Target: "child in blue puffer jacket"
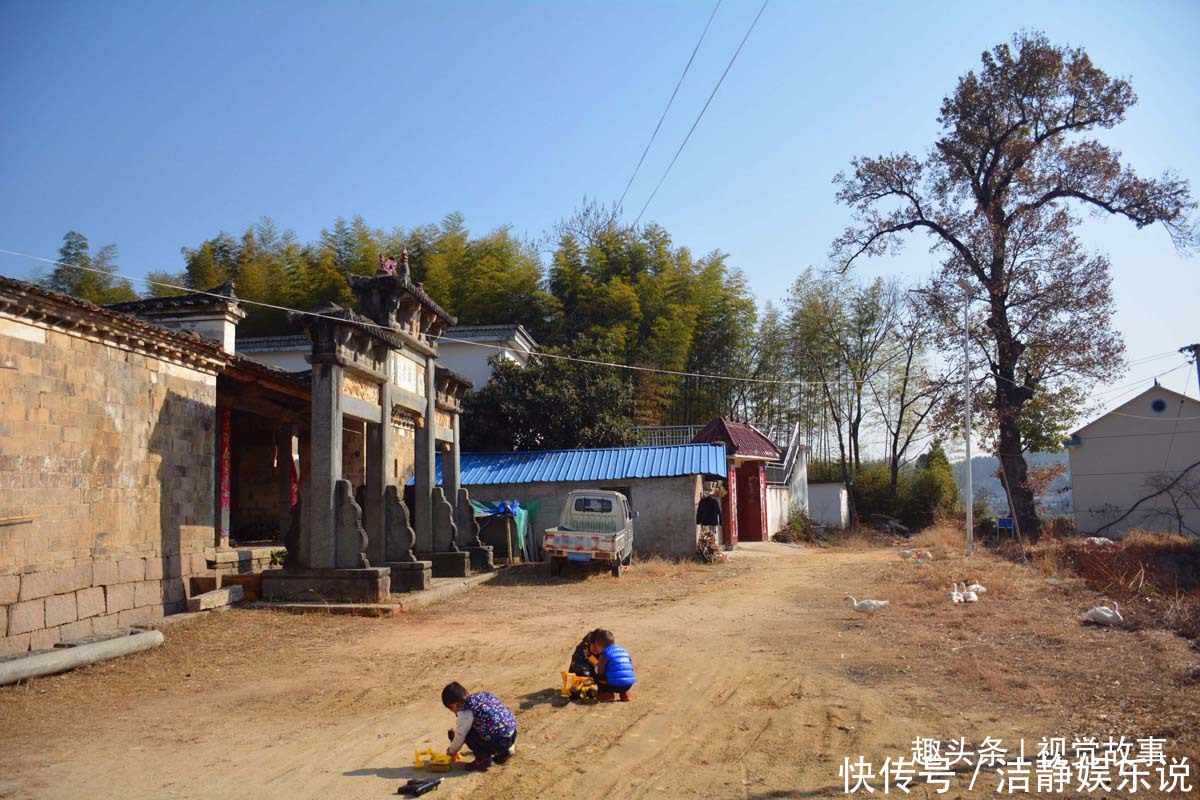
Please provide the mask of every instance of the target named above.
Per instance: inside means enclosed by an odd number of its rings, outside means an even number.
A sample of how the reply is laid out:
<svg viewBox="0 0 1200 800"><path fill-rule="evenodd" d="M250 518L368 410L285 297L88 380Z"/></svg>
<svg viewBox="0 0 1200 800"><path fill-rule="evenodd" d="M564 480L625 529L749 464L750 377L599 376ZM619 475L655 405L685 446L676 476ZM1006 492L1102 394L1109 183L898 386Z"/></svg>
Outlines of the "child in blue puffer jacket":
<svg viewBox="0 0 1200 800"><path fill-rule="evenodd" d="M612 631L597 629L592 635L591 650L599 659L596 669L597 677L598 699L612 701L619 695L621 701L630 701L630 691L636 680L632 659L625 648L616 644Z"/></svg>

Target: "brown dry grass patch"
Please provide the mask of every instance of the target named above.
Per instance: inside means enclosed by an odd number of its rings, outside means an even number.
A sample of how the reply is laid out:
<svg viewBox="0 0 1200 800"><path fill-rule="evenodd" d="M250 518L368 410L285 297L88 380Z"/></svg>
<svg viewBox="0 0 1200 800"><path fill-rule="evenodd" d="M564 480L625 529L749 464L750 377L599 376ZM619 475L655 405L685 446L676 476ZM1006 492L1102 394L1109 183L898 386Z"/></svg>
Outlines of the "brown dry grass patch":
<svg viewBox="0 0 1200 800"><path fill-rule="evenodd" d="M913 545L934 551L934 561L922 565L896 559L883 564L870 597L892 600L895 613L876 615L874 634L897 641L897 664L916 651L931 682L945 683L961 694L940 696L939 704L959 704L970 709L980 695L1008 710L1013 720L1035 716L1057 721L1058 731L1045 731L1045 735L1167 735L1173 753L1195 759L1200 753L1200 712L1191 678L1198 658L1182 641L1161 632L1138 630L1137 619L1125 629L1103 629L1081 624L1082 612L1103 600L1076 577L1057 578L1059 563L1050 555L1027 564L1011 561L979 547L971 558L964 558L960 531L940 527L913 537ZM953 604L946 598L951 582L977 580L989 589L976 604Z"/></svg>
<svg viewBox="0 0 1200 800"><path fill-rule="evenodd" d="M1121 602L1128 626L1135 628L1161 628L1192 639L1200 639L1200 541L1176 535L1133 531L1113 544L1105 545L1090 544L1081 539L1061 540L1047 537L1027 551L1032 562L1043 575L1063 579L1076 579L1106 597Z"/></svg>

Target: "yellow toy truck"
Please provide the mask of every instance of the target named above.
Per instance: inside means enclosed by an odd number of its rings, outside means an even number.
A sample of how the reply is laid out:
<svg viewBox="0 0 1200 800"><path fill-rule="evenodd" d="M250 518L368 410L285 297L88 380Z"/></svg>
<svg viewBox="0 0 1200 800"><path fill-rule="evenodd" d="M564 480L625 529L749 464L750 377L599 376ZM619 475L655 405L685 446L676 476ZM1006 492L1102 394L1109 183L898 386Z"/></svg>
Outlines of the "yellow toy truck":
<svg viewBox="0 0 1200 800"><path fill-rule="evenodd" d="M424 750L417 750L414 754L414 767L418 769L426 769L433 772L449 772L453 763L460 760L459 753L452 756L436 752L431 747Z"/></svg>
<svg viewBox="0 0 1200 800"><path fill-rule="evenodd" d="M564 698L579 700L585 699L596 700L598 692L595 680L588 676L578 675L565 671L561 672L563 683L561 694Z"/></svg>

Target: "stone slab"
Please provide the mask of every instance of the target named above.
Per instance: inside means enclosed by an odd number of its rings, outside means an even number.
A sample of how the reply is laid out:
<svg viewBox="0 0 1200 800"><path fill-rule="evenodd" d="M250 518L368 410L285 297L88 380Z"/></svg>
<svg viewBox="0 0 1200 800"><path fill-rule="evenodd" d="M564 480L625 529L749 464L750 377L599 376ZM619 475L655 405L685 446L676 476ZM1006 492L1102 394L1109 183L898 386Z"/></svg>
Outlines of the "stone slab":
<svg viewBox="0 0 1200 800"><path fill-rule="evenodd" d="M243 601L258 601L261 596L262 573L251 573L247 574L228 574L220 575L219 587L240 586L243 590Z"/></svg>
<svg viewBox="0 0 1200 800"><path fill-rule="evenodd" d="M19 597L20 601L36 600L55 593L58 581L51 571L29 572L21 576L21 583Z"/></svg>
<svg viewBox="0 0 1200 800"><path fill-rule="evenodd" d="M434 584L430 589L398 596L392 595L391 602L375 603L334 603L287 601L263 601L247 604L247 608L276 610L292 613L324 613L376 617L386 617L395 616L450 599L496 577L500 573L496 571L460 579L435 579Z"/></svg>
<svg viewBox="0 0 1200 800"><path fill-rule="evenodd" d="M263 573L261 590L263 598L270 600L325 602L378 603L386 601L390 595L390 569L385 567L371 567L360 569L293 569L273 570Z"/></svg>
<svg viewBox="0 0 1200 800"><path fill-rule="evenodd" d="M187 607L190 612L196 612L229 605L243 599L243 586L233 585L235 586L224 587L196 595L188 599Z"/></svg>
<svg viewBox="0 0 1200 800"><path fill-rule="evenodd" d="M470 576L470 557L466 551L451 551L447 552L420 553L416 555L420 559L432 562L432 571L433 577L457 577L464 578Z"/></svg>
<svg viewBox="0 0 1200 800"><path fill-rule="evenodd" d="M35 631L45 627L45 601L40 599L30 601L20 602L9 607L8 633L10 637Z"/></svg>
<svg viewBox="0 0 1200 800"><path fill-rule="evenodd" d="M468 546L464 548L469 556L470 571L474 572L485 572L494 569L493 547L486 545L481 546L475 545L473 546Z"/></svg>
<svg viewBox="0 0 1200 800"><path fill-rule="evenodd" d="M105 590L100 587L80 589L76 594L77 615L80 620L104 614L106 610Z"/></svg>
<svg viewBox="0 0 1200 800"><path fill-rule="evenodd" d="M61 639L61 629L56 627L54 628L46 628L36 631L31 632L30 647L31 651L45 650L53 648Z"/></svg>
<svg viewBox="0 0 1200 800"><path fill-rule="evenodd" d="M119 582L132 582L145 580L145 561L141 558L127 559L117 562Z"/></svg>
<svg viewBox="0 0 1200 800"><path fill-rule="evenodd" d="M190 577L191 589L191 594L194 595L212 591L220 587L221 583L221 575L218 574L214 575L194 575Z"/></svg>
<svg viewBox="0 0 1200 800"><path fill-rule="evenodd" d="M28 652L30 648L31 635L29 633L19 634L19 635L0 638L0 658L8 656L21 655Z"/></svg>
<svg viewBox="0 0 1200 800"><path fill-rule="evenodd" d="M133 608L134 590L133 584L114 584L105 587L107 614L113 614Z"/></svg>
<svg viewBox="0 0 1200 800"><path fill-rule="evenodd" d="M74 592L67 594L55 595L45 599L45 627L53 627L77 621L76 598Z"/></svg>
<svg viewBox="0 0 1200 800"><path fill-rule="evenodd" d="M6 576L0 576L0 605L9 605L16 602L19 598L21 578L19 575L10 575Z"/></svg>
<svg viewBox="0 0 1200 800"><path fill-rule="evenodd" d="M427 561L419 561L415 562L399 562L385 563L380 565L391 569L391 593L396 594L410 592L417 592L430 589L432 581L432 563Z"/></svg>
<svg viewBox="0 0 1200 800"><path fill-rule="evenodd" d="M119 582L119 573L116 561L97 561L93 563L93 585L99 587L105 586Z"/></svg>

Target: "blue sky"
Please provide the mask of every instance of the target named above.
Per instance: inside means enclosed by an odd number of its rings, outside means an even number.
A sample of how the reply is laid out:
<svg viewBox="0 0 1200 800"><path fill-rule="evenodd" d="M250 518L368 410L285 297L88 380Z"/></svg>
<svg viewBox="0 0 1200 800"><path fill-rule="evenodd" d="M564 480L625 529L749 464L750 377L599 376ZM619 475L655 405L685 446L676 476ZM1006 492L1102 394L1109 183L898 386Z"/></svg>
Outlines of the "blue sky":
<svg viewBox="0 0 1200 800"><path fill-rule="evenodd" d="M474 232L509 224L519 234L537 237L589 196L609 203L619 196L713 6L706 2L506 3L0 2L0 247L53 257L68 228L120 248L123 272L181 268L179 249L225 230L236 233L265 214L309 241L337 217L360 214L375 227L412 227L460 210ZM824 265L830 243L849 219L835 202L831 178L855 156L902 150L923 154L936 135L939 101L986 50L1022 28L1043 29L1053 41L1085 46L1101 69L1130 78L1141 100L1125 125L1102 136L1144 175L1171 169L1200 182L1199 2L1022 2L954 4L813 3L773 0L676 166L645 215L698 253L721 248L746 274L759 301L780 298L801 268ZM1113 258L1118 317L1132 359L1164 353L1200 339L1198 261L1178 256L1161 228L1140 231L1117 219L1087 222L1085 242ZM760 4L725 0L625 205L635 217L709 93ZM914 236L902 256L864 263L861 276L896 272L914 280L933 269L926 239ZM1180 357L1137 364L1117 387L1184 363ZM0 274L29 278L34 264L0 255ZM1163 382L1182 390L1187 370L1180 369Z"/></svg>

